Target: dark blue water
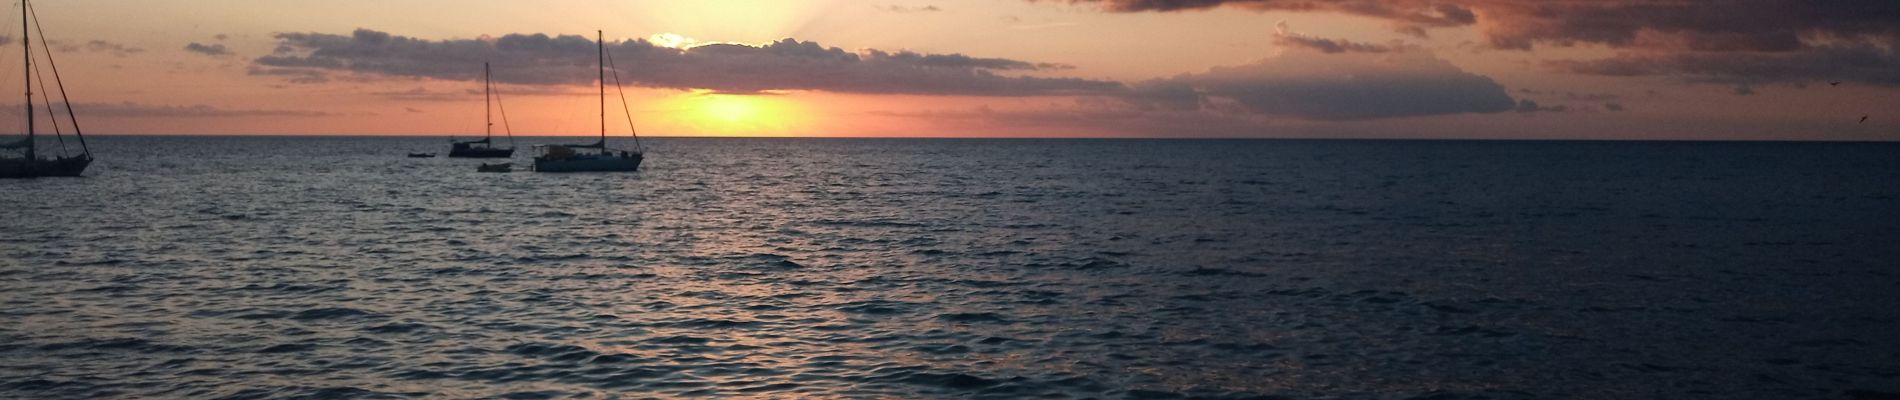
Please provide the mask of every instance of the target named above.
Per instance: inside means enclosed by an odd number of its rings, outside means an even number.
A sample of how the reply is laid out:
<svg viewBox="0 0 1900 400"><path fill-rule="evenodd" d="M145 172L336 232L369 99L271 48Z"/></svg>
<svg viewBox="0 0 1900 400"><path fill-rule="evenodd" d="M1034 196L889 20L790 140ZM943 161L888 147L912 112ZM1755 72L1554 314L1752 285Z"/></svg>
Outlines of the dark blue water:
<svg viewBox="0 0 1900 400"><path fill-rule="evenodd" d="M1886 144L1529 142L656 139L643 172L628 174L478 174L472 160L404 159L404 152L447 151L442 139L94 137L99 159L85 178L0 181L0 398L496 398L792 397L1175 398L1877 398L1900 390L1900 148Z"/></svg>

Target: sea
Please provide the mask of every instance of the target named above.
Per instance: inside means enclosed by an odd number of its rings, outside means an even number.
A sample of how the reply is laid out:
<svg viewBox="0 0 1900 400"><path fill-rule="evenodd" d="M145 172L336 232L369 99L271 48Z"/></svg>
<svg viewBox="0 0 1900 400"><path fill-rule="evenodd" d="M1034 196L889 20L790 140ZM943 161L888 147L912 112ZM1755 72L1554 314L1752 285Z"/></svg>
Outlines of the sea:
<svg viewBox="0 0 1900 400"><path fill-rule="evenodd" d="M445 137L88 137L97 160L83 177L0 181L0 398L381 398L618 399L663 398L1444 399L1900 399L1900 144L1740 142L651 138L639 173L526 173L528 146L587 138L520 138L514 174L477 173L478 160L404 157L411 152L447 153Z"/></svg>

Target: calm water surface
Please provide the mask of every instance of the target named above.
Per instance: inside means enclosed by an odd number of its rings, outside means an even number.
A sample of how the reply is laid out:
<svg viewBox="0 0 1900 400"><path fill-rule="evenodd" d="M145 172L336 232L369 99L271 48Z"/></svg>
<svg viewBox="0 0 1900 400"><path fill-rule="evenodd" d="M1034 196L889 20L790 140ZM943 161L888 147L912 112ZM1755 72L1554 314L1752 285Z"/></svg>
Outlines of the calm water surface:
<svg viewBox="0 0 1900 400"><path fill-rule="evenodd" d="M99 158L86 178L0 182L0 397L15 398L478 398L813 397L934 398L1664 398L1872 398L1900 390L1900 145L1875 144L1523 142L657 139L643 172L631 174L477 174L474 160L404 159L404 152L446 152L441 138L94 138Z"/></svg>

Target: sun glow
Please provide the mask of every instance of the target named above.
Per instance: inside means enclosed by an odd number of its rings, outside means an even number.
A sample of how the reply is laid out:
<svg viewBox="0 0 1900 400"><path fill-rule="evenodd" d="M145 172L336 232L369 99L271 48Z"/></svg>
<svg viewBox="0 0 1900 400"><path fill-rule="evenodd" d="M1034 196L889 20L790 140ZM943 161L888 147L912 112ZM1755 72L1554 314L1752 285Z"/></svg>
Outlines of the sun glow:
<svg viewBox="0 0 1900 400"><path fill-rule="evenodd" d="M775 136L792 133L806 124L804 113L797 111L802 107L782 95L760 94L724 94L700 91L675 97L669 101L669 108L682 111L676 114L688 130L702 134Z"/></svg>
<svg viewBox="0 0 1900 400"><path fill-rule="evenodd" d="M655 45L663 47L678 49L686 49L699 43L696 39L673 33L660 33L649 36L647 40Z"/></svg>
<svg viewBox="0 0 1900 400"><path fill-rule="evenodd" d="M757 114L758 106L754 102L739 96L716 96L706 101L701 109L705 117L727 123L739 123Z"/></svg>

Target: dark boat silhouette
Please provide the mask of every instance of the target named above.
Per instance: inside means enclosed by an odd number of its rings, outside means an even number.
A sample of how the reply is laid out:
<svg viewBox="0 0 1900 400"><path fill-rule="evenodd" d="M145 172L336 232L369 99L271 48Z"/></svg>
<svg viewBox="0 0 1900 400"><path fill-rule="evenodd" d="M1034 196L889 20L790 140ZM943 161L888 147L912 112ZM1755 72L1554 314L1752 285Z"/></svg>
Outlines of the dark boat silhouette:
<svg viewBox="0 0 1900 400"><path fill-rule="evenodd" d="M492 139L492 110L500 104L499 93L495 93L490 75L489 63L484 63L484 85L485 115L484 138L479 140L454 142L448 157L455 158L510 158L514 151L514 147L502 148L494 147ZM507 127L504 107L502 113L506 131L512 143L513 138L511 128Z"/></svg>
<svg viewBox="0 0 1900 400"><path fill-rule="evenodd" d="M600 136L598 142L581 145L551 145L537 146L541 153L534 158L533 170L537 172L618 172L637 171L644 158L644 149L639 143L637 134L634 130L630 113L626 105L624 90L619 91L624 111L627 115L630 133L636 147L632 150L615 151L606 145L605 90L606 72L609 60L604 50L604 33L597 32L597 41L600 107ZM621 88L616 68L614 75L617 89Z"/></svg>
<svg viewBox="0 0 1900 400"><path fill-rule="evenodd" d="M435 157L435 153L408 153L406 157L413 158L431 158Z"/></svg>
<svg viewBox="0 0 1900 400"><path fill-rule="evenodd" d="M70 99L67 95L50 51L46 51L47 68L52 74L81 150L79 155L68 155L64 139L55 110L52 105L50 93L44 98L61 154L48 158L41 156L37 138L32 89L34 85L35 65L33 60L32 29L39 26L29 24L28 18L34 14L28 1L22 1L22 38L26 91L25 111L26 127L23 139L0 142L0 178L74 177L80 176L93 160L77 122ZM50 49L42 33L40 38L43 49ZM44 80L38 83L45 92Z"/></svg>

